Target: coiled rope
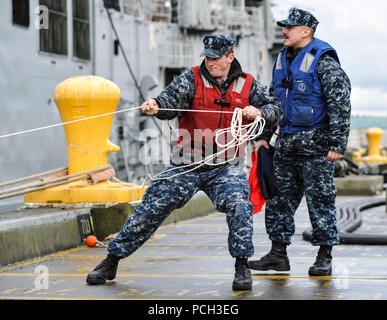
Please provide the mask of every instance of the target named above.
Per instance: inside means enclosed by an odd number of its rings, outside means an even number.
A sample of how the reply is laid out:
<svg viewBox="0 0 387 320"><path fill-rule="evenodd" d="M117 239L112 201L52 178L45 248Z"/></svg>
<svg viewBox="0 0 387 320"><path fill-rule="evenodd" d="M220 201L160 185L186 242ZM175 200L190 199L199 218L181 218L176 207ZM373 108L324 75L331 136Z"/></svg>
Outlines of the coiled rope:
<svg viewBox="0 0 387 320"><path fill-rule="evenodd" d="M153 177L149 173L143 182L142 188L148 182L160 180L170 179L189 172L196 170L204 165L215 166L221 165L235 160L240 146L257 137L262 134L263 129L265 125L265 121L264 118L257 116L253 122L243 125L242 112L242 108L236 108L233 113L231 124L230 128L221 129L216 132L215 141L218 146L222 148L219 152L210 155L199 161L182 166L174 167L163 171ZM234 149L234 156L225 160L222 162L213 163L213 160L226 153L229 149ZM159 175L179 169L185 168L193 166L191 169L170 176L158 178ZM229 137L231 133L232 138L228 142L224 144L220 142L220 138L223 136ZM150 180L145 180L148 176Z"/></svg>

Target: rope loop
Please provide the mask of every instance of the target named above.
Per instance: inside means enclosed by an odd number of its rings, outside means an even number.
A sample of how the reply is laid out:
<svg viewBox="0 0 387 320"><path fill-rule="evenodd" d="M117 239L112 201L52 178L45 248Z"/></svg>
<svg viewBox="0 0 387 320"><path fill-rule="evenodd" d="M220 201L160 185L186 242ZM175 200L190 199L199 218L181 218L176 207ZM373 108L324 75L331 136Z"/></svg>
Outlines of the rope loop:
<svg viewBox="0 0 387 320"><path fill-rule="evenodd" d="M205 165L216 166L234 161L240 146L257 137L262 134L263 129L265 125L265 119L258 116L253 122L243 125L242 108L236 108L233 113L231 124L231 127L217 130L215 137L215 141L218 146L222 148L222 150L218 152L208 156L201 160L187 165L175 167L161 172L153 177L149 174L147 176L144 180L142 187L144 187L146 183L154 181L170 179L195 170ZM212 163L213 160L231 149L235 149L235 152L233 157L222 162ZM160 175L174 170L189 167L193 167L194 168L167 177L157 178ZM231 134L232 139L231 139L225 143L220 143L222 135L227 137ZM150 180L146 180L148 176Z"/></svg>

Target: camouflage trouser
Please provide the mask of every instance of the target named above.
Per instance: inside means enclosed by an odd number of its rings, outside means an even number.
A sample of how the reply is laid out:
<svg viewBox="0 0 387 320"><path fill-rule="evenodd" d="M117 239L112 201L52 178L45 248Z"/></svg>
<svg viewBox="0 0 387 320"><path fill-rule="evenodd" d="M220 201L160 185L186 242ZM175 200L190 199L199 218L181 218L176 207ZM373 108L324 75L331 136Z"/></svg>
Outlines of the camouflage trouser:
<svg viewBox="0 0 387 320"><path fill-rule="evenodd" d="M284 158L276 151L273 159L276 182L280 190L280 195L266 202L265 219L266 229L269 236L270 240L288 244L291 242L291 238L295 231L294 215L305 193L309 215L313 231L311 243L314 245L335 245L339 243L339 238L336 226L336 210L335 206L336 188L333 179L334 163L327 161L325 156L307 157L302 159L298 158Z"/></svg>
<svg viewBox="0 0 387 320"><path fill-rule="evenodd" d="M127 257L140 247L157 229L172 211L185 205L198 190L203 190L210 198L218 211L226 213L226 218L229 229L228 243L229 251L232 257L238 257L247 258L253 255L254 249L252 242L253 228L253 216L252 205L249 201L250 189L247 178L242 168L237 165L228 164L205 172L188 172L173 178L154 181L145 192L141 204L136 206L133 213L128 219L115 239L109 243L108 251L122 258ZM159 177L167 177L185 170L178 168L170 172L165 172Z"/></svg>

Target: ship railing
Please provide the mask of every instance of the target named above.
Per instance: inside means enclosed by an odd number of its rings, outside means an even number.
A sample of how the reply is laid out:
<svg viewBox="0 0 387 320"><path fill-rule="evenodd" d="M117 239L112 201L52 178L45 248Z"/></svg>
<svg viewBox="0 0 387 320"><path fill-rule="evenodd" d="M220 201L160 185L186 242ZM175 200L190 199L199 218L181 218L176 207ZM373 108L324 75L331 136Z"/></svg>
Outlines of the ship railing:
<svg viewBox="0 0 387 320"><path fill-rule="evenodd" d="M171 1L159 0L121 0L122 5L121 12L130 15L138 17L145 20L162 22L171 23L172 21L173 13L175 9L171 5Z"/></svg>
<svg viewBox="0 0 387 320"><path fill-rule="evenodd" d="M282 28L278 26L275 26L274 33L274 41L275 43L279 43L282 44L283 42Z"/></svg>
<svg viewBox="0 0 387 320"><path fill-rule="evenodd" d="M166 67L183 68L194 64L194 58L193 51L194 53L193 43L190 41L186 41L183 39L171 39L158 44L160 54L159 55L159 65Z"/></svg>
<svg viewBox="0 0 387 320"><path fill-rule="evenodd" d="M229 31L235 34L254 35L263 35L265 22L264 9L263 7L247 7L231 6L227 6L222 10L214 10L212 13L212 24L216 26L222 26Z"/></svg>
<svg viewBox="0 0 387 320"><path fill-rule="evenodd" d="M234 34L245 34L264 35L265 29L265 11L264 6L254 7L246 7L243 5L230 5L226 2L218 2L210 0L206 2L201 1L189 2L166 0L121 0L121 11L126 14L138 17L145 20L170 23L177 22L183 27L194 29L210 30L223 29L230 31ZM200 7L204 5L209 7L207 8Z"/></svg>
<svg viewBox="0 0 387 320"><path fill-rule="evenodd" d="M278 26L276 24L272 26L271 31L272 29L271 40L271 44L269 47L272 53L272 54L276 55L280 50L283 46L283 39L282 32L282 28Z"/></svg>

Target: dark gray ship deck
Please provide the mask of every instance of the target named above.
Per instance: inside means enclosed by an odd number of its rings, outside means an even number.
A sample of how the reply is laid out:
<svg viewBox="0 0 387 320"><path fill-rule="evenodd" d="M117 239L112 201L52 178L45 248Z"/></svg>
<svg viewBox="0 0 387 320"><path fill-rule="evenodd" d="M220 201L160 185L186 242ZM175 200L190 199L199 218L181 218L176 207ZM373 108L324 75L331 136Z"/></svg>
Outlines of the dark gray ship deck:
<svg viewBox="0 0 387 320"><path fill-rule="evenodd" d="M296 214L296 233L288 250L292 271L284 273L253 271L253 291L233 292L231 286L234 274L234 260L230 258L227 246L227 227L224 214L216 212L209 215L161 227L151 239L135 253L120 263L117 278L104 285L87 285L85 281L86 275L105 257L106 248L90 248L84 246L0 268L0 299L47 300L187 300L244 300L248 299L281 300L387 300L387 245L337 245L333 252L334 260L333 275L326 277L308 277L308 268L314 261L317 249L303 239L302 232L310 225L304 201ZM386 206L380 206L364 212L362 226L354 232L387 235L387 221ZM270 247L270 243L265 232L263 212L254 216L255 229L254 240L256 258L266 254ZM337 201L338 205L360 199L352 197L338 197Z"/></svg>

